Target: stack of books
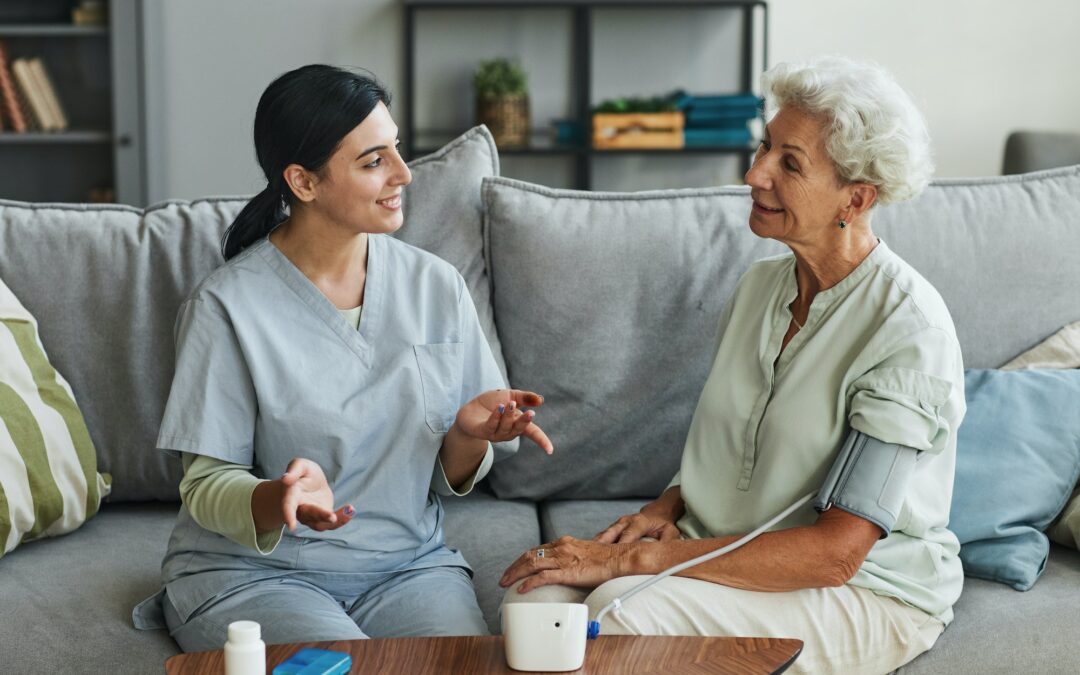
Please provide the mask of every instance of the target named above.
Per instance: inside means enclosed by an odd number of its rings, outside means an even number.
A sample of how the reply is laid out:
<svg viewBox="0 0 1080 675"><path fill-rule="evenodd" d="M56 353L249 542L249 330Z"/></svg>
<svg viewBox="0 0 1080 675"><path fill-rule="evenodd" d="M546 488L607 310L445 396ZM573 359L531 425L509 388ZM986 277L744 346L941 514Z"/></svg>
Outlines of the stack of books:
<svg viewBox="0 0 1080 675"><path fill-rule="evenodd" d="M68 119L58 97L52 79L40 58L18 58L11 61L6 43L0 40L0 131L10 130L19 133L34 131L54 132L68 130Z"/></svg>
<svg viewBox="0 0 1080 675"><path fill-rule="evenodd" d="M763 102L761 98L751 93L742 94L697 96L677 91L672 97L677 107L685 116L684 141L686 147L718 146L729 147L747 146L752 141L752 134L747 123L759 116Z"/></svg>

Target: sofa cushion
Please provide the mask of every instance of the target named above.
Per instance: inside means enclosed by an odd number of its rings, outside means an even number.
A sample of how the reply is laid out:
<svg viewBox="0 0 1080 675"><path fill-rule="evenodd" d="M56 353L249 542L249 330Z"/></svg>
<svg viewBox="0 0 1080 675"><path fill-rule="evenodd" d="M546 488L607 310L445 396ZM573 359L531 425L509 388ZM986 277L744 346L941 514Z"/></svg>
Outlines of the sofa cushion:
<svg viewBox="0 0 1080 675"><path fill-rule="evenodd" d="M0 468L0 558L24 541L72 532L96 513L102 498L108 494L110 478L97 473L96 453L84 420L68 384L50 363L40 341L36 322L0 278Z"/></svg>
<svg viewBox="0 0 1080 675"><path fill-rule="evenodd" d="M39 322L41 339L56 368L68 379L97 450L99 469L114 476L112 500L177 499L180 463L155 449L155 440L170 382L173 357L173 326L179 304L193 286L222 262L217 246L223 230L237 209L237 201L204 200L191 203L167 203L146 211L120 206L93 206L0 202L0 265L6 282Z"/></svg>
<svg viewBox="0 0 1080 675"><path fill-rule="evenodd" d="M403 193L404 224L393 236L403 241L433 253L454 265L463 276L472 296L480 323L489 342L498 367L505 377L506 367L495 325L491 302L491 290L483 253L483 206L481 200L480 185L483 177L499 175L499 159L493 139L487 128L481 125L466 132L439 150L408 163L414 180Z"/></svg>
<svg viewBox="0 0 1080 675"><path fill-rule="evenodd" d="M73 534L18 549L3 559L0 577L0 642L4 647L4 672L71 672L75 663L79 672L103 672L132 675L162 671L165 659L180 652L165 630L137 631L131 624L131 608L160 588L160 565L176 516L177 504L105 504L97 517ZM506 566L524 550L541 542L534 504L496 500L491 495L476 492L465 498L445 500L447 545L460 549L474 569L474 581L486 621L494 632L498 629L497 610L503 596L497 582Z"/></svg>
<svg viewBox="0 0 1080 675"><path fill-rule="evenodd" d="M747 227L750 204L746 190L738 188L657 191L626 194L556 190L502 178L484 180L485 225L497 323L512 386L540 391L547 399L536 420L552 439L556 451L549 457L523 438L520 453L494 466L489 479L499 497L590 499L657 496L676 473L689 424L713 357L719 313L739 277L755 259L781 251L780 245L754 236Z"/></svg>
<svg viewBox="0 0 1080 675"><path fill-rule="evenodd" d="M445 527L445 538L448 546L459 550L473 569L473 580L479 602L489 629L494 634L501 632L498 610L505 590L497 584L504 570L526 550L541 543L536 505L530 502L501 500L478 489L463 498L442 498L446 514Z"/></svg>
<svg viewBox="0 0 1080 675"><path fill-rule="evenodd" d="M966 577L963 593L954 606L955 618L940 637L933 648L897 671L902 675L935 675L943 673L1076 673L1079 661L1070 637L1080 634L1080 552L1055 545L1051 548L1045 572L1037 585L1029 591L1021 593L1001 584Z"/></svg>
<svg viewBox="0 0 1080 675"><path fill-rule="evenodd" d="M17 549L0 561L0 641L4 672L35 673L81 672L141 675L162 672L165 660L179 651L166 631L136 631L131 622L132 607L160 587L160 565L177 512L176 504L104 504L98 515L73 534Z"/></svg>
<svg viewBox="0 0 1080 675"><path fill-rule="evenodd" d="M550 542L567 535L580 539L591 539L622 516L636 513L651 500L639 499L626 499L622 500L575 500L542 502L539 507L541 535L544 542Z"/></svg>
<svg viewBox="0 0 1080 675"><path fill-rule="evenodd" d="M928 279L942 295L954 321L966 368L997 368L1069 323L1080 320L1080 168L1080 165L1022 175L967 179L940 179L933 181L918 199L881 207L873 217L873 229L897 253Z"/></svg>
<svg viewBox="0 0 1080 675"><path fill-rule="evenodd" d="M1027 590L1035 583L1044 567L1050 543L1043 531L1063 509L1080 475L1080 377L1080 370L1030 371L969 370L965 373L967 412L958 432L955 482L949 526L961 543L960 557L966 574L1011 585L1018 590Z"/></svg>

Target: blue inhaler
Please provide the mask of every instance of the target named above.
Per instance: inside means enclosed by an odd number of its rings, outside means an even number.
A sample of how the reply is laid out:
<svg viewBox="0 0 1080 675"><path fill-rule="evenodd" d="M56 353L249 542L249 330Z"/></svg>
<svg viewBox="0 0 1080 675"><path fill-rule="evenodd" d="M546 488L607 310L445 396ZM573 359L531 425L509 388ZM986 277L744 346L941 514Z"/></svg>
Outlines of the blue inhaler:
<svg viewBox="0 0 1080 675"><path fill-rule="evenodd" d="M273 669L272 675L346 675L350 671L352 663L351 656L346 653L314 648L307 648L299 651Z"/></svg>

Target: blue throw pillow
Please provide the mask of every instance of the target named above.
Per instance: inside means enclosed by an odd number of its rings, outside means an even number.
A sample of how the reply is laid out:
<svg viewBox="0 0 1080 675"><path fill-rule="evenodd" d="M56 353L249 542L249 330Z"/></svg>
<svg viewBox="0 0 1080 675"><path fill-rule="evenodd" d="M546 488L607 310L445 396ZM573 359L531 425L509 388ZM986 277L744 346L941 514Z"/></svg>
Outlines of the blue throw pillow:
<svg viewBox="0 0 1080 675"><path fill-rule="evenodd" d="M1002 582L1018 590L1028 590L1042 573L1049 553L1049 541L1043 531L1064 507L1080 475L1080 370L969 370L965 373L967 413L958 431L956 473L949 528L958 536L961 546L960 556L966 575Z"/></svg>

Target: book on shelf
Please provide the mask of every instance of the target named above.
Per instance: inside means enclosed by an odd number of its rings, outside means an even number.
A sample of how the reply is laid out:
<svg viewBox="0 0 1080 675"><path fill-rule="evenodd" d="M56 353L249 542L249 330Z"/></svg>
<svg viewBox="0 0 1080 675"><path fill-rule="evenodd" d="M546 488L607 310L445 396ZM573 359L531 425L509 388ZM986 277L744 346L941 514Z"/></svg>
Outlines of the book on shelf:
<svg viewBox="0 0 1080 675"><path fill-rule="evenodd" d="M686 112L686 122L688 127L717 128L737 128L746 125L747 121L755 119L759 113L756 107L749 106L726 109L692 108Z"/></svg>
<svg viewBox="0 0 1080 675"><path fill-rule="evenodd" d="M16 87L8 59L8 52L6 43L0 39L0 105L3 109L5 118L10 120L9 125L14 132L23 133L28 131L27 120L19 100L19 93Z"/></svg>
<svg viewBox="0 0 1080 675"><path fill-rule="evenodd" d="M44 96L57 130L64 131L68 129L68 120L57 95L55 86L44 65L43 61L39 58L32 58L30 62L31 69Z"/></svg>
<svg viewBox="0 0 1080 675"><path fill-rule="evenodd" d="M44 131L52 131L56 129L56 124L52 117L51 110L33 72L28 59L21 58L13 61L11 67L15 80L24 98L29 104L28 108L32 118L36 121L38 127Z"/></svg>
<svg viewBox="0 0 1080 675"><path fill-rule="evenodd" d="M684 139L685 147L714 147L718 146L735 147L748 146L752 139L752 135L749 129L744 128L732 129L690 128L684 129Z"/></svg>

